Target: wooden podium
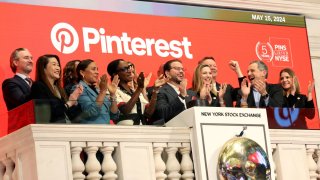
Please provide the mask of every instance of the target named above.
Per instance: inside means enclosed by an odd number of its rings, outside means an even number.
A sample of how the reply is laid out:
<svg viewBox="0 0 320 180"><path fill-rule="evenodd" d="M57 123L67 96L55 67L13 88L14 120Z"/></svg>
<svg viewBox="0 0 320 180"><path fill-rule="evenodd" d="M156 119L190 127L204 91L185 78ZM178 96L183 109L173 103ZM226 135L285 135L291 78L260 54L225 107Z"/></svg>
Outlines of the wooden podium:
<svg viewBox="0 0 320 180"><path fill-rule="evenodd" d="M192 150L196 179L207 180L214 180L218 179L217 172L218 157L221 149L225 142L239 134L243 129L244 126L248 127L243 136L255 141L265 150L269 158L270 166L271 164L272 179L274 179L273 169L272 154L269 135L269 131L266 110L264 109L240 108L205 107L194 107L184 111L168 122L166 124L167 127L188 127L192 128L191 133L191 140Z"/></svg>

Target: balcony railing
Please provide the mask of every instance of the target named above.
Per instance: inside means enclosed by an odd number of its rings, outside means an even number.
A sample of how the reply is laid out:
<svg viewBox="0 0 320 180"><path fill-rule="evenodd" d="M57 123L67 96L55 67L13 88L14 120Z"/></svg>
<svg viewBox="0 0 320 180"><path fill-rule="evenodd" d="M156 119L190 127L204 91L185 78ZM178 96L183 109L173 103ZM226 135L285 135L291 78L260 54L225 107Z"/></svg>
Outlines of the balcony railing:
<svg viewBox="0 0 320 180"><path fill-rule="evenodd" d="M0 179L30 180L99 179L123 179L127 180L158 179L194 179L198 169L193 167L190 144L190 128L136 126L66 125L44 125L36 124L27 126L0 139ZM320 161L318 161L320 153L320 131L316 130L270 130L271 139L277 179L315 179L320 178Z"/></svg>
<svg viewBox="0 0 320 180"><path fill-rule="evenodd" d="M147 126L117 126L111 125L107 126L95 125L38 125L30 125L8 135L0 140L0 179L21 179L40 180L86 179L167 179L194 179L194 175L193 164L191 159L190 136L190 129L186 128L151 127Z"/></svg>

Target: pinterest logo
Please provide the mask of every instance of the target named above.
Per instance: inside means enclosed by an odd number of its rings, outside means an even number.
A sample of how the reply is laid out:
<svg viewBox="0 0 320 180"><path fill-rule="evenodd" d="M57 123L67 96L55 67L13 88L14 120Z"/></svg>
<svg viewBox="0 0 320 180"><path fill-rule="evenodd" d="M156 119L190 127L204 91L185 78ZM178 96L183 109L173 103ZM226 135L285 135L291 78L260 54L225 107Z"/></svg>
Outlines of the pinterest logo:
<svg viewBox="0 0 320 180"><path fill-rule="evenodd" d="M51 33L51 41L55 48L59 51L65 54L69 54L74 52L78 47L79 43L79 39L78 35L76 31L70 24L66 23L58 23L52 28Z"/></svg>

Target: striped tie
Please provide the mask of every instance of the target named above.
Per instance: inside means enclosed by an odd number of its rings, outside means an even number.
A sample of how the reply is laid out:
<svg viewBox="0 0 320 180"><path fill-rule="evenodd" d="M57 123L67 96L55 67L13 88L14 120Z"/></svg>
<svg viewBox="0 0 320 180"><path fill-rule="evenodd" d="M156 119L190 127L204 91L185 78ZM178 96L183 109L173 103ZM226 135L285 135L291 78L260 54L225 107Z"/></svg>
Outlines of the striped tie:
<svg viewBox="0 0 320 180"><path fill-rule="evenodd" d="M31 88L32 84L32 79L27 77L26 79L25 77L25 79L28 83Z"/></svg>

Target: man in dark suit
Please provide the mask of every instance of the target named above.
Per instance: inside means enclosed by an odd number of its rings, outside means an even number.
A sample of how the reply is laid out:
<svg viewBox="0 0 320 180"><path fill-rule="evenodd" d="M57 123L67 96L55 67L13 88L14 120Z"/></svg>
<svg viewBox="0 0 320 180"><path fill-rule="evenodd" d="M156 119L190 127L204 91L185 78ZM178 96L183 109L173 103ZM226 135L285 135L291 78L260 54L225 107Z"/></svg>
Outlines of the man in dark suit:
<svg viewBox="0 0 320 180"><path fill-rule="evenodd" d="M28 49L24 48L19 48L15 50L11 53L10 60L10 66L15 76L11 78L5 80L2 84L3 97L5 101L7 108L8 111L13 109L26 102L30 100L31 87L32 81L29 76L33 68L33 65L32 56Z"/></svg>
<svg viewBox="0 0 320 180"><path fill-rule="evenodd" d="M152 119L156 120L153 124L164 124L183 111L187 108L187 104L191 101L193 96L195 96L194 92L186 89L187 85L187 81L185 78L185 74L183 66L181 61L177 59L168 61L164 64L163 68L165 76L168 78L168 82L160 88L157 98L157 102L155 111Z"/></svg>
<svg viewBox="0 0 320 180"><path fill-rule="evenodd" d="M268 75L268 67L264 62L260 61L253 61L249 63L248 70L248 79L243 76L239 65L237 61L230 61L229 65L230 65L231 69L237 73L240 86L239 93L236 106L239 107L255 107L259 108L264 107L282 107L283 101L283 96L282 87L278 84L270 84L266 82Z"/></svg>
<svg viewBox="0 0 320 180"><path fill-rule="evenodd" d="M211 104L215 107L225 106L226 107L233 107L233 103L236 99L237 95L237 90L236 90L229 84L227 84L227 86L225 94L223 98L224 99L219 99L218 93L219 93L221 86L221 84L217 82L218 68L215 59L212 57L204 57L197 63L207 65L210 67L212 74L212 84L213 92L215 92L213 95L212 100L213 100Z"/></svg>

